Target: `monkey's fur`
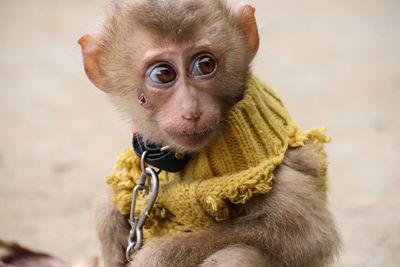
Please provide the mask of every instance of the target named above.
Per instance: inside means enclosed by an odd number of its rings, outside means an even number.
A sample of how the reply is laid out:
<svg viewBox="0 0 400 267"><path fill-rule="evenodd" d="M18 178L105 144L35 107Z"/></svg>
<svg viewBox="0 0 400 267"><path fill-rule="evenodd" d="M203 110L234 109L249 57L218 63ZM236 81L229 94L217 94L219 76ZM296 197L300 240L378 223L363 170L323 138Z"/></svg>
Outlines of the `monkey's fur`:
<svg viewBox="0 0 400 267"><path fill-rule="evenodd" d="M98 257L93 257L89 259L80 261L71 261L52 256L48 254L30 250L16 243L7 242L0 240L0 267L98 267Z"/></svg>
<svg viewBox="0 0 400 267"><path fill-rule="evenodd" d="M288 150L282 163L275 171L276 178L273 187L269 193L265 195L254 197L241 207L238 218L222 224L215 228L197 233L190 233L150 240L147 245L135 254L135 260L128 266L195 266L200 263L205 266L324 266L331 262L338 251L339 239L331 215L326 206L326 199L322 192L318 191L321 174L325 172L325 167L318 163L316 150L311 143L302 147ZM100 240L102 244L103 258L107 266L120 266L126 262L124 256L129 228L126 217L121 215L108 196L96 215L97 227Z"/></svg>
<svg viewBox="0 0 400 267"><path fill-rule="evenodd" d="M187 134L190 125L195 125L192 117L186 121L177 121L178 106L165 97L159 102L157 95L166 92L148 92L149 104L143 108L136 100L146 86L141 80L141 71L136 64L146 52L150 43L157 47L167 47L173 51L180 51L183 45L196 41L198 36L205 37L222 50L223 54L220 61L221 73L217 73L211 87L220 89L205 96L201 90L181 98L191 103L203 103L202 114L215 113L212 118L198 121L211 129L214 135L222 129L227 112L243 95L249 66L258 49L258 34L254 17L254 9L249 6L231 11L222 0L193 1L189 0L139 0L125 1L114 1L102 35L86 35L80 41L83 51L86 73L96 86L109 94L119 108L135 122L139 131L147 140L169 146L180 152L197 152L212 141L212 135L207 142L187 146L170 138L160 128L170 124ZM96 213L97 229L102 246L103 257L106 266L323 266L331 264L338 252L340 241L331 215L326 206L326 196L320 190L320 182L326 171L326 167L319 159L319 148L309 143L302 147L287 149L283 162L275 170L275 179L271 190L267 194L254 196L243 205L236 207L236 215L230 220L218 223L215 227L198 232L150 239L142 249L135 253L132 262L127 262L124 257L130 227L125 216L121 215L109 195ZM196 111L191 109L184 105L191 115ZM153 103L162 103L161 107Z"/></svg>

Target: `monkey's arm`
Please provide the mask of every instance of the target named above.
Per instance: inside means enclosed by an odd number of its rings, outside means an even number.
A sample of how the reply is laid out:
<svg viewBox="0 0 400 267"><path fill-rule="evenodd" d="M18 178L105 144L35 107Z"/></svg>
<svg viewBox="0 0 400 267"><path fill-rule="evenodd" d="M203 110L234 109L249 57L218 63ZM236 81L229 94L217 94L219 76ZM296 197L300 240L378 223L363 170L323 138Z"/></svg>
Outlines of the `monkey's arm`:
<svg viewBox="0 0 400 267"><path fill-rule="evenodd" d="M255 253L261 257L259 266L320 266L330 261L337 251L339 240L331 215L326 207L326 200L323 192L319 189L320 175L325 167L317 159L317 153L310 144L303 147L289 150L286 154L284 160L275 173L276 178L272 189L268 194L252 198L242 208L240 217L227 223L222 223L211 229L195 233L186 233L175 236L156 238L149 241L146 246L135 254L134 260L129 266L195 266L204 262L204 266L216 266L229 260L240 266L257 266L249 262ZM239 244L243 246L230 249L226 247ZM237 249L237 253L231 253ZM240 253L247 250L248 253Z"/></svg>
<svg viewBox="0 0 400 267"><path fill-rule="evenodd" d="M95 214L96 230L101 244L102 256L104 262L104 266L109 267L121 267L126 265L125 250L128 244L128 238L130 226L126 217L122 215L113 202L111 202L112 194L111 190L107 190L106 194L98 201Z"/></svg>

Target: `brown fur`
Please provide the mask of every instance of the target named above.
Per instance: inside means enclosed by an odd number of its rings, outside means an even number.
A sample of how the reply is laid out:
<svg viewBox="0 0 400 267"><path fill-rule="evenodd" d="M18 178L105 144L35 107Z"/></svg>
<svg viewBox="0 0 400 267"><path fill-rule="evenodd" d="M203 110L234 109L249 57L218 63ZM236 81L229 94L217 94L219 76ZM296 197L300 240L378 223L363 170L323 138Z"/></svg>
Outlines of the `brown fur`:
<svg viewBox="0 0 400 267"><path fill-rule="evenodd" d="M262 254L261 251L250 246L236 244L227 247L216 252L207 258L200 266L203 267L212 267L216 266L223 267L262 267L267 266L268 262L266 262L265 255Z"/></svg>
<svg viewBox="0 0 400 267"><path fill-rule="evenodd" d="M129 225L127 217L123 216L116 207L114 203L110 201L112 196L111 192L107 192L99 201L95 216L97 234L100 240L103 258L105 266L122 266L126 264L125 251L128 244L127 238L129 234L130 225Z"/></svg>
<svg viewBox="0 0 400 267"><path fill-rule="evenodd" d="M75 261L73 262L51 256L49 254L38 252L33 251L21 246L16 243L5 242L0 240L0 267L94 267L98 266L98 258L96 257L83 261Z"/></svg>
<svg viewBox="0 0 400 267"><path fill-rule="evenodd" d="M223 1L206 0L202 1L191 1L187 0L181 1L143 1L120 1L118 5L113 5L104 24L103 37L100 45L103 52L99 60L101 71L104 75L104 86L115 106L127 115L129 119L135 121L137 129L150 141L167 143L168 141L160 134L157 113L166 113L161 107L155 106L150 109L144 110L137 101L131 101L138 98L142 90L137 81L142 77L136 77L132 74L141 72L136 64L150 47L163 47L172 44L180 44L183 40L189 43L203 35L224 52L224 60L220 63L221 70L216 78L219 88L213 97L218 104L217 105L222 118L235 102L242 97L250 61L249 53L246 42L246 37L230 10ZM178 150L185 150L184 147L173 147ZM162 4L162 9L157 8ZM185 9L190 6L189 11Z"/></svg>
<svg viewBox="0 0 400 267"><path fill-rule="evenodd" d="M250 63L258 49L258 33L254 16L254 8L246 6L230 10L223 0L130 0L114 1L106 20L102 35L86 35L78 41L82 46L86 72L93 83L102 90L108 93L118 108L128 115L129 119L135 122L140 133L148 140L165 145L170 145L179 152L197 151L171 141L165 134L164 124L184 133L196 128L202 119L197 121L184 119L184 110L197 105L203 118L212 117L202 124L211 124L216 120L222 126L227 112L243 95ZM320 149L309 144L301 148L288 150L283 163L275 170L276 178L272 189L268 194L254 197L244 205L235 207L236 215L229 222L219 223L216 227L196 233L187 233L148 240L147 245L134 254L133 262L126 263L124 256L129 228L126 217L122 216L111 202L110 196L97 212L97 229L102 245L103 256L106 266L313 266L325 266L330 264L337 253L340 241L331 215L327 209L325 192L319 188L326 177L326 166L320 159ZM211 50L222 51L218 58L218 72L206 90L191 80L190 75L181 75L179 82L184 81L191 85L169 86L164 90L153 90L147 89L142 65L143 57L147 52L162 49L167 54L178 54L178 60L186 47L205 38L214 46ZM137 99L147 90L147 102L143 107ZM186 74L186 66L179 66L178 72ZM216 133L221 127L207 125Z"/></svg>
<svg viewBox="0 0 400 267"><path fill-rule="evenodd" d="M252 198L246 204L239 208L237 218L211 229L196 233L188 233L167 237L151 239L146 246L137 252L129 266L196 266L200 264L204 266L245 266L244 262L260 264L247 266L326 266L333 262L334 258L338 253L340 241L331 215L326 206L325 196L318 188L320 176L315 176L316 170L323 171L325 167L310 159L316 157L317 153L310 143L304 147L288 150L283 162L276 171L276 177L272 190L268 194ZM126 240L126 235L118 233L127 233L128 228L119 228L115 227L112 235L107 238L103 235L103 256L107 259L114 259L107 262L106 266L120 266L121 258L116 257L116 252ZM115 216L107 219L112 222L98 221L99 232L108 232L101 227L110 227L109 224L120 225L126 225L126 218L118 214L115 206L109 206ZM293 162L297 162L299 167L288 167ZM226 264L228 258L231 265Z"/></svg>

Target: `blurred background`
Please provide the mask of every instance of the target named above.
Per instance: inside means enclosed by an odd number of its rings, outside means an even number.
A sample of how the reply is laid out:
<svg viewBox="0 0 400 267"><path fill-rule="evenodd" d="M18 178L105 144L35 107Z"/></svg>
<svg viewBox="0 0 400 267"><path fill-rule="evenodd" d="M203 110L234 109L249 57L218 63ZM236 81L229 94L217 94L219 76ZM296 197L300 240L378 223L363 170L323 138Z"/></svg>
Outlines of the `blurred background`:
<svg viewBox="0 0 400 267"><path fill-rule="evenodd" d="M327 147L330 163L330 206L337 220L344 242L343 252L337 266L400 266L400 0L340 0L332 1L310 0L254 0L262 41L259 53L254 63L255 72L281 95L292 116L302 129L325 125L333 141ZM106 4L105 0L36 0L32 1L12 0L0 0L0 238L21 243L27 246L67 258L82 258L99 254L99 245L94 231L93 214L96 198L103 191L106 175L113 169L115 156L131 143L130 123L123 120L107 100L105 95L91 85L84 74L80 49L76 42L80 36L96 27L96 21Z"/></svg>

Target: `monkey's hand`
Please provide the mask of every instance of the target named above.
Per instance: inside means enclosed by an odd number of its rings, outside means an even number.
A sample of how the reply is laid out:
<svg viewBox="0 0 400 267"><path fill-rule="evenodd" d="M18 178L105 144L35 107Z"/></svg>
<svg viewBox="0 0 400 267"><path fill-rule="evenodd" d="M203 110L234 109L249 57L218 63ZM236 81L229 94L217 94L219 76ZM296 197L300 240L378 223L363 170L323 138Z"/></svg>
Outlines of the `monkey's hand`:
<svg viewBox="0 0 400 267"><path fill-rule="evenodd" d="M275 180L272 190L267 194L253 197L242 207L239 217L231 221L220 223L210 229L194 233L185 233L177 235L151 239L146 246L136 253L130 266L196 266L203 263L203 266L228 266L226 260L230 259L231 266L249 266L250 259L255 255L259 255L258 261L264 266L323 266L332 260L336 253L340 242L331 215L327 209L325 193L321 189L321 174L325 173L326 166L318 160L319 152L309 143L304 147L288 150L282 163L275 172Z"/></svg>

